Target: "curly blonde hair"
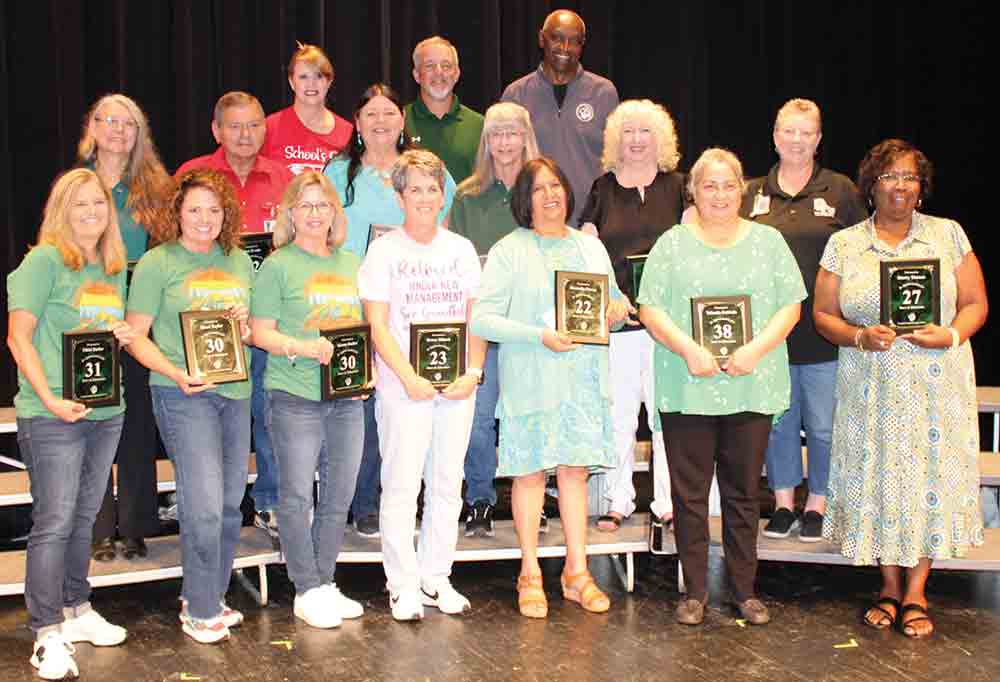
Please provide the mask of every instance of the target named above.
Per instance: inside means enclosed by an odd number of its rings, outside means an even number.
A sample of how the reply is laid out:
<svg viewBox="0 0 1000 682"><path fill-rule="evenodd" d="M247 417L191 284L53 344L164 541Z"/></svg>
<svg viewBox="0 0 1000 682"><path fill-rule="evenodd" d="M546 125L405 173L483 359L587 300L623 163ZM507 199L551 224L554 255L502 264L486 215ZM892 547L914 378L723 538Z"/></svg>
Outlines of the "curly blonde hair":
<svg viewBox="0 0 1000 682"><path fill-rule="evenodd" d="M681 157L678 147L676 131L673 119L664 107L647 99L623 101L608 117L604 131L604 147L601 161L604 171L618 170L621 160L621 145L622 129L627 119L640 121L651 129L656 145L658 169L666 173L675 170Z"/></svg>
<svg viewBox="0 0 1000 682"><path fill-rule="evenodd" d="M279 248L294 241L296 234L292 212L306 190L312 186L319 186L326 200L333 205L331 228L328 233L327 244L332 249L339 248L346 239L347 219L335 188L329 178L319 171L309 170L296 176L286 188L279 205L273 239L274 248Z"/></svg>
<svg viewBox="0 0 1000 682"><path fill-rule="evenodd" d="M107 104L117 104L126 109L138 127L135 141L121 179L129 189L126 207L132 212L136 222L140 224L151 234L157 229L156 225L167 218L167 200L173 190L172 181L159 158L145 113L134 100L120 93L113 93L101 97L93 104L84 117L77 154L79 163L93 166L97 159L97 144L92 129L99 111Z"/></svg>
<svg viewBox="0 0 1000 682"><path fill-rule="evenodd" d="M176 188L168 204L168 219L163 222L153 235L157 243L177 241L181 235L181 207L189 191L199 187L213 192L219 200L224 210L223 224L217 241L227 256L233 248L239 247L241 242L242 213L240 203L230 183L217 171L201 168L197 168L185 172L177 178Z"/></svg>
<svg viewBox="0 0 1000 682"><path fill-rule="evenodd" d="M108 206L108 223L97 244L97 250L104 272L109 275L117 274L126 266L127 258L117 221L117 215L111 194L94 171L86 168L76 168L61 175L54 182L45 206L43 221L38 232L38 245L48 244L58 249L67 268L78 272L85 264L85 258L79 246L74 239L69 217L69 211L80 189L88 183L93 183L102 191Z"/></svg>

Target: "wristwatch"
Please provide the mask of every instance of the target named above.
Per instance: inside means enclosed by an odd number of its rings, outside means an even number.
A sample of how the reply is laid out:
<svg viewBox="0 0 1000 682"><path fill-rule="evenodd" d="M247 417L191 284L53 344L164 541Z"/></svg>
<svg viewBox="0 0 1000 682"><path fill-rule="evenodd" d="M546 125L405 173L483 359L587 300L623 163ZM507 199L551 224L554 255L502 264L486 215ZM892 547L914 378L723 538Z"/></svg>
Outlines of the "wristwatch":
<svg viewBox="0 0 1000 682"><path fill-rule="evenodd" d="M483 369L479 368L471 367L466 369L466 374L474 375L477 379L477 384L482 385L485 375Z"/></svg>

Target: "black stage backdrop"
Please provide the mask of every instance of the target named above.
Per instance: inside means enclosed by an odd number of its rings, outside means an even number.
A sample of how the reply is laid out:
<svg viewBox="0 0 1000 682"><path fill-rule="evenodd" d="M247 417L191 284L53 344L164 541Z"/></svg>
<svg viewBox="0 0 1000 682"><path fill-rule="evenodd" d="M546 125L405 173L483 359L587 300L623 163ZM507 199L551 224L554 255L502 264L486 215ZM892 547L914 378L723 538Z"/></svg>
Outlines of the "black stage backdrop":
<svg viewBox="0 0 1000 682"><path fill-rule="evenodd" d="M55 175L72 164L85 109L100 94L118 90L136 99L147 112L162 158L170 170L189 158L215 149L209 127L213 103L225 90L242 89L256 94L268 113L291 103L284 70L297 40L319 44L329 53L336 70L331 106L349 120L357 97L367 84L385 79L408 101L416 96L410 52L417 41L435 33L449 38L460 50L462 77L456 89L463 102L480 111L498 98L505 84L538 66L537 31L547 12L563 6L578 11L588 23L588 40L582 60L587 68L612 79L622 98L648 97L665 105L677 121L685 170L706 146L727 146L738 153L748 175L763 175L775 160L770 132L777 107L791 96L809 97L821 104L824 120L820 163L853 177L864 151L881 139L895 135L913 140L938 167L938 191L923 210L960 220L984 266L993 300L1000 305L1000 285L986 205L996 201L991 148L986 141L987 91L996 80L985 62L991 23L976 2L739 1L693 0L547 2L524 0L329 0L88 0L4 0L0 6L0 219L4 227L0 255L6 273L17 266L36 233L46 193ZM998 334L988 327L974 339L980 384L1000 384L1000 365L990 352ZM16 390L15 371L8 352L0 363L0 403L9 405Z"/></svg>

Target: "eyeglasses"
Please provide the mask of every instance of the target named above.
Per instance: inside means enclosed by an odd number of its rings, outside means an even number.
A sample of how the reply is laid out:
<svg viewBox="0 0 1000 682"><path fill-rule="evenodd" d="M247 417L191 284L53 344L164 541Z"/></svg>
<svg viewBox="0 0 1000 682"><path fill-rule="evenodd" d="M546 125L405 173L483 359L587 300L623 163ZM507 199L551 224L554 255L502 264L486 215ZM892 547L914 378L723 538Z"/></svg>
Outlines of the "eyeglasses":
<svg viewBox="0 0 1000 682"><path fill-rule="evenodd" d="M921 176L907 173L886 172L881 174L876 177L877 180L885 184L895 184L901 182L905 184L912 184L921 182Z"/></svg>
<svg viewBox="0 0 1000 682"><path fill-rule="evenodd" d="M138 124L134 120L130 119L117 118L109 116L105 117L95 117L94 120L103 124L110 128L116 128L120 127L130 131L134 131L138 129Z"/></svg>
<svg viewBox="0 0 1000 682"><path fill-rule="evenodd" d="M717 183L709 182L700 185L700 188L703 192L711 194L729 194L740 191L740 185L735 182Z"/></svg>
<svg viewBox="0 0 1000 682"><path fill-rule="evenodd" d="M420 67L422 71L429 74L433 73L436 69L440 69L442 73L447 74L453 73L456 67L454 63L447 61L441 62L423 62Z"/></svg>
<svg viewBox="0 0 1000 682"><path fill-rule="evenodd" d="M245 123L234 122L225 124L223 127L235 134L241 134L245 131L248 133L257 131L265 125L264 120L256 120Z"/></svg>
<svg viewBox="0 0 1000 682"><path fill-rule="evenodd" d="M489 139L497 141L508 140L516 140L524 137L525 132L520 130L506 129L504 130L494 130L489 132L488 135Z"/></svg>
<svg viewBox="0 0 1000 682"><path fill-rule="evenodd" d="M333 210L333 204L329 202L317 202L313 203L307 202L302 202L294 205L295 210L308 215L314 212L314 211L320 215L327 215Z"/></svg>

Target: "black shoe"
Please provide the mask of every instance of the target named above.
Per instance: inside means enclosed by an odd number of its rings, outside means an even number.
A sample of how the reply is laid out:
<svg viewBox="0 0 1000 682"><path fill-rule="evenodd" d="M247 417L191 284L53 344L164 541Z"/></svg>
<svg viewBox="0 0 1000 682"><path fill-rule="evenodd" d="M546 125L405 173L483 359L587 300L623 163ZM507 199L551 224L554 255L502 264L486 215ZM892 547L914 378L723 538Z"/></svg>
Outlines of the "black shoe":
<svg viewBox="0 0 1000 682"><path fill-rule="evenodd" d="M138 558L146 558L148 554L148 548L142 537L135 538L124 538L122 553L125 559L132 560Z"/></svg>
<svg viewBox="0 0 1000 682"><path fill-rule="evenodd" d="M93 542L92 547L92 559L99 562L109 562L114 561L117 557L117 553L115 544L113 538L102 538Z"/></svg>
<svg viewBox="0 0 1000 682"><path fill-rule="evenodd" d="M802 519L799 534L799 539L801 542L812 543L821 541L822 537L823 515L815 511L811 510L805 513Z"/></svg>
<svg viewBox="0 0 1000 682"><path fill-rule="evenodd" d="M359 536L367 538L380 538L379 518L377 514L369 514L355 520L355 527Z"/></svg>
<svg viewBox="0 0 1000 682"><path fill-rule="evenodd" d="M549 527L548 519L543 508L540 516L539 533L548 533Z"/></svg>
<svg viewBox="0 0 1000 682"><path fill-rule="evenodd" d="M466 520L465 531L465 537L495 537L493 517L494 511L494 506L488 502L480 500L476 502L471 506Z"/></svg>
<svg viewBox="0 0 1000 682"><path fill-rule="evenodd" d="M768 523L761 533L766 537L783 539L788 537L793 530L798 527L799 522L795 514L787 508L782 507L777 509Z"/></svg>

